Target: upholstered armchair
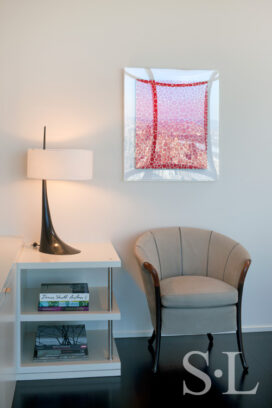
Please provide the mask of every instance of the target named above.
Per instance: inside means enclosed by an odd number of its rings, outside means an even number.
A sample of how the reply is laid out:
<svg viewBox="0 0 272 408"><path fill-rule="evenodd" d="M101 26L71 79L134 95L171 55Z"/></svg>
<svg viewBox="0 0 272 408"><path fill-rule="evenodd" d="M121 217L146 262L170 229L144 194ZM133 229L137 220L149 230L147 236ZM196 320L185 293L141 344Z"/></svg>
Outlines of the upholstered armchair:
<svg viewBox="0 0 272 408"><path fill-rule="evenodd" d="M152 323L154 330L152 336L149 340L149 348L155 342L155 354L153 371L156 372L158 368L161 338L161 334L207 334L211 344L213 340L212 333L236 331L239 351L243 368L246 372L248 368L244 353L241 326L241 309L243 288L245 277L251 262L249 254L243 246L229 238L216 232L202 229L178 227L170 227L150 230L141 235L137 240L135 246L135 255L140 265Z"/></svg>

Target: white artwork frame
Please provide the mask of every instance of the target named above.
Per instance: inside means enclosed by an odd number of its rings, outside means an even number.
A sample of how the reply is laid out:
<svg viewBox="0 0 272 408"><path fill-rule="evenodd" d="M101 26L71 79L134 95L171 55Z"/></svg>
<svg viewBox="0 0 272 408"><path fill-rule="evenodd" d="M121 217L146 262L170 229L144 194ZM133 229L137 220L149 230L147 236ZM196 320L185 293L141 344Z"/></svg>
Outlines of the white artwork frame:
<svg viewBox="0 0 272 408"><path fill-rule="evenodd" d="M213 181L217 180L219 173L219 73L214 70L189 70L167 69L139 68L125 68L124 71L124 181ZM207 81L208 91L207 140L207 168L203 169L189 168L177 168L173 169L161 168L136 168L135 163L136 112L136 80L158 81L172 81L180 83Z"/></svg>

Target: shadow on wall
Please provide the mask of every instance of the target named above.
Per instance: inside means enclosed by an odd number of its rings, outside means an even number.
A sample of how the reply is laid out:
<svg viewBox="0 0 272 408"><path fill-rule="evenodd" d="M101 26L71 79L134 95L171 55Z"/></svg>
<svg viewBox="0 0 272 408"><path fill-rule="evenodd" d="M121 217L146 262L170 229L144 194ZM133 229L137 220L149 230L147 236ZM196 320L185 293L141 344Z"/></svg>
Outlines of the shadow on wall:
<svg viewBox="0 0 272 408"><path fill-rule="evenodd" d="M131 276L141 290L144 292L144 286L142 278L141 269L141 268L134 254L134 249L135 243L137 239L144 231L144 230L137 234L126 238L120 245L120 241L119 244L121 249L122 248L121 254L123 267Z"/></svg>

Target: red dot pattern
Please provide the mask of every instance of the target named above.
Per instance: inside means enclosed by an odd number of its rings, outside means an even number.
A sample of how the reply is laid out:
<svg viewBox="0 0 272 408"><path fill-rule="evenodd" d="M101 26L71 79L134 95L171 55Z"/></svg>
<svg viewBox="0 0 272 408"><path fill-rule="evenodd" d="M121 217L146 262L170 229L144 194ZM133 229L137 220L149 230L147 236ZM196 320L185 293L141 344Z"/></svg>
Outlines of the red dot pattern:
<svg viewBox="0 0 272 408"><path fill-rule="evenodd" d="M208 84L207 82L183 83L159 82L152 80L144 80L138 79L136 82L136 129L135 152L135 167L138 169L207 169L207 162Z"/></svg>

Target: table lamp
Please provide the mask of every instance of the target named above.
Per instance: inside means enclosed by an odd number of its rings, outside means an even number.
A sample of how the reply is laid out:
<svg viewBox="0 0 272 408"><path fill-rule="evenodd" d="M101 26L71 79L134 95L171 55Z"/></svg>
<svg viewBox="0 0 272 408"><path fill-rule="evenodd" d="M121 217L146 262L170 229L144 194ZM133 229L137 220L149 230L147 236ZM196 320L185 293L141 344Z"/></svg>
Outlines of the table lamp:
<svg viewBox="0 0 272 408"><path fill-rule="evenodd" d="M92 151L80 149L46 149L46 128L44 126L43 149L29 149L27 156L27 178L42 179L42 218L41 235L39 249L43 253L59 255L72 255L80 252L80 250L74 248L62 241L55 232L51 218L47 194L47 180L87 180L92 178L92 172L93 156Z"/></svg>

